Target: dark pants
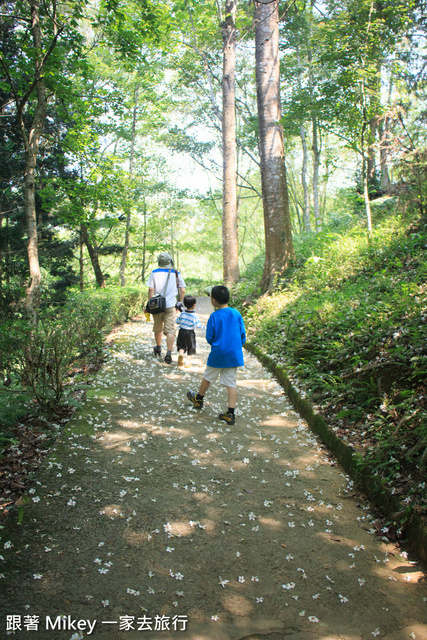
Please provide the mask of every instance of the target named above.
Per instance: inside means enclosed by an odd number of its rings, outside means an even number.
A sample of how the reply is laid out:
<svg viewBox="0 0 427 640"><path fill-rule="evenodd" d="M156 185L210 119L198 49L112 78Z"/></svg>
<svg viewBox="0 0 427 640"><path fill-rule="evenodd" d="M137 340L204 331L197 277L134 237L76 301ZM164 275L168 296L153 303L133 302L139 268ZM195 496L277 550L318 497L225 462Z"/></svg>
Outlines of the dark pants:
<svg viewBox="0 0 427 640"><path fill-rule="evenodd" d="M190 356L196 354L196 340L195 331L181 328L178 333L177 342L177 349L178 351L182 350Z"/></svg>

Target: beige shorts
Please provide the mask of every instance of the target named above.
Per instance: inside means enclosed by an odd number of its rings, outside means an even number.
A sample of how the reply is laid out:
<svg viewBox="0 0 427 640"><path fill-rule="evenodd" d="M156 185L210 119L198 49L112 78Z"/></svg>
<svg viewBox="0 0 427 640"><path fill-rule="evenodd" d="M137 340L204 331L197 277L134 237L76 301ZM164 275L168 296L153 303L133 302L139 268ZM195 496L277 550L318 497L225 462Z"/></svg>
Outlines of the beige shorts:
<svg viewBox="0 0 427 640"><path fill-rule="evenodd" d="M162 313L153 315L153 332L156 333L163 332L164 335L171 334L176 335L176 311L175 307L166 308L166 310Z"/></svg>
<svg viewBox="0 0 427 640"><path fill-rule="evenodd" d="M236 387L237 373L237 367L223 368L215 368L207 366L203 375L203 378L212 383L216 381L219 375L220 377L220 384L221 384L227 387Z"/></svg>

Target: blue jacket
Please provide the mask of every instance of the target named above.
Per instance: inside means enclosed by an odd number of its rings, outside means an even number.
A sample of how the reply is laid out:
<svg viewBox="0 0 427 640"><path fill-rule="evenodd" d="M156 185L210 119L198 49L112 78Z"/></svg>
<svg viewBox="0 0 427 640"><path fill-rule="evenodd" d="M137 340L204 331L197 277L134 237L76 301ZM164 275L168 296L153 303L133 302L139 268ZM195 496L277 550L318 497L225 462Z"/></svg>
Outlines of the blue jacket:
<svg viewBox="0 0 427 640"><path fill-rule="evenodd" d="M243 319L240 313L234 308L226 307L222 309L218 309L211 314L207 322L206 335L206 340L211 346L211 350L207 362L208 366L216 368L228 368L232 367L243 366L243 353L242 346L246 340L246 334Z"/></svg>

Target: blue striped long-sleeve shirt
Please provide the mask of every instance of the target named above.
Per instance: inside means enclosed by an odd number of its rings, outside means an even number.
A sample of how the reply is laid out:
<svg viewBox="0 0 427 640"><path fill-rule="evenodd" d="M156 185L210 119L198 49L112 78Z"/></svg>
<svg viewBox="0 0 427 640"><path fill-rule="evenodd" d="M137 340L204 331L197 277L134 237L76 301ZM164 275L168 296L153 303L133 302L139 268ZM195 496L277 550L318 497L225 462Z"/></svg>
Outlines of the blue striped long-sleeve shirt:
<svg viewBox="0 0 427 640"><path fill-rule="evenodd" d="M188 311L184 311L176 318L176 322L182 329L191 330L196 327L202 329L204 329L198 317L194 311L192 312Z"/></svg>

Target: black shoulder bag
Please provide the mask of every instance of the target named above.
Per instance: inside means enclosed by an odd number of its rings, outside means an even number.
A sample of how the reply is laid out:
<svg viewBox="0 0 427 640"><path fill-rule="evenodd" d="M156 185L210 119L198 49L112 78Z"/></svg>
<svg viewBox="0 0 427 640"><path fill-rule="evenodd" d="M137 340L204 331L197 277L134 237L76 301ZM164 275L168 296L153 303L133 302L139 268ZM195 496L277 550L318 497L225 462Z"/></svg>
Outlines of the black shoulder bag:
<svg viewBox="0 0 427 640"><path fill-rule="evenodd" d="M146 308L149 314L155 315L164 312L166 308L166 300L165 296L171 271L169 268L169 270L167 278L163 292L163 294L157 294L148 300Z"/></svg>

